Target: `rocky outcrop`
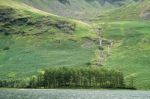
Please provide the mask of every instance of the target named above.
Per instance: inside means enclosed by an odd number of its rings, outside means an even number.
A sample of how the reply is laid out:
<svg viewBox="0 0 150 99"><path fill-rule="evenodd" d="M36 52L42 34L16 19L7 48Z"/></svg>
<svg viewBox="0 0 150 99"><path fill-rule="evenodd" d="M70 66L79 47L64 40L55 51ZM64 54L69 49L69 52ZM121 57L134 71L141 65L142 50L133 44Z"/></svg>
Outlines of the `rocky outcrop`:
<svg viewBox="0 0 150 99"><path fill-rule="evenodd" d="M60 2L64 4L70 4L70 1L68 0L57 0Z"/></svg>
<svg viewBox="0 0 150 99"><path fill-rule="evenodd" d="M43 33L47 33L51 35L56 33L53 32L55 31L50 31L50 29L54 29L62 31L60 32L62 33L71 34L75 31L76 27L76 24L72 22L66 20L62 20L56 19L55 20L51 17L43 17L35 18L28 16L24 16L19 13L17 13L15 9L9 8L5 8L5 7L0 9L0 33L6 35L4 36L14 35L18 35L23 36L32 35L39 36L43 34ZM22 29L26 27L30 27L31 28ZM35 28L37 28L40 30L35 30Z"/></svg>
<svg viewBox="0 0 150 99"><path fill-rule="evenodd" d="M11 8L3 8L3 6L0 10L0 22L3 22L1 23L6 22L10 20L11 20L11 19L12 15L11 17L12 13L14 13L14 10Z"/></svg>
<svg viewBox="0 0 150 99"><path fill-rule="evenodd" d="M146 10L141 13L140 16L142 19L149 20L150 18L150 9L148 10Z"/></svg>
<svg viewBox="0 0 150 99"><path fill-rule="evenodd" d="M58 21L60 22L56 23L56 27L67 33L73 33L75 31L76 25L74 24L68 23L70 22L62 21Z"/></svg>

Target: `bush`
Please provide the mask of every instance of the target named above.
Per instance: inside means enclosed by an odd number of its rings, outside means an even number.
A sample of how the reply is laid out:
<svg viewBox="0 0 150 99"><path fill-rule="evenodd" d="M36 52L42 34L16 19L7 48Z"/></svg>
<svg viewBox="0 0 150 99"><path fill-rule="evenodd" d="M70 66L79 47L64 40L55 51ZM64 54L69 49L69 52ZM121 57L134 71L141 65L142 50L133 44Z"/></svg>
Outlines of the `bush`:
<svg viewBox="0 0 150 99"><path fill-rule="evenodd" d="M129 89L136 89L135 84L136 79L136 75L135 74L131 74L125 77L125 83L126 81L125 85L126 83L126 88Z"/></svg>
<svg viewBox="0 0 150 99"><path fill-rule="evenodd" d="M10 48L11 47L7 46L2 49L4 50L9 50Z"/></svg>

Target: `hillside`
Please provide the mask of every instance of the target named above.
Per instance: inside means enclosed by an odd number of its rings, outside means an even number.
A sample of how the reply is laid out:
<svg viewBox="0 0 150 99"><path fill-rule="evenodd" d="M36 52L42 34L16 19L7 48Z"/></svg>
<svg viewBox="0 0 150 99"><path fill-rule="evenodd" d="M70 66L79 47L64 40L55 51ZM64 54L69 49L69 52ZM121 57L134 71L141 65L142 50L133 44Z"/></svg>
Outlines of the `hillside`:
<svg viewBox="0 0 150 99"><path fill-rule="evenodd" d="M149 20L150 18L150 8L149 4L150 6L150 2L149 0L145 0L142 2L133 3L126 5L125 5L121 7L118 8L105 11L96 18L98 19L95 19L96 22L102 20L102 21L106 20L104 21L120 20L129 20L127 21L132 20Z"/></svg>
<svg viewBox="0 0 150 99"><path fill-rule="evenodd" d="M95 34L91 31L90 26L85 23L78 21L66 19L37 9L22 3L10 0L4 0L0 2L0 40L1 38L0 47L0 79L4 79L11 78L18 79L28 77L36 73L42 69L54 66L85 66L89 63L93 56L94 45L92 44L86 47L86 42L90 42L88 38L95 37Z"/></svg>
<svg viewBox="0 0 150 99"><path fill-rule="evenodd" d="M110 52L103 67L122 71L124 73L125 79L131 77L134 79L134 86L139 89L150 89L150 72L149 74L150 66L150 46L149 48L150 40L150 20L150 1L148 0L0 0L0 40L1 38L0 47L0 79L6 79L11 78L15 79L26 78L32 75L34 75L46 68L66 66L70 67L81 66L89 66L93 65L92 62L96 60L99 55L96 51L97 48L95 44L97 44L96 35L92 30L94 28L101 27L103 31L102 34L104 40L109 40L113 41L113 45L110 50ZM74 20L73 18L86 21L90 23L90 25L81 21ZM107 47L104 45L104 51L107 51Z"/></svg>
<svg viewBox="0 0 150 99"><path fill-rule="evenodd" d="M149 89L150 75L149 71L150 69L150 60L149 62L150 56L150 45L149 47L150 41L150 32L149 34L150 28L150 21L115 21L113 22L107 22L99 23L99 26L101 26L104 28L103 32L103 36L108 39L110 39L114 41L114 44L111 50L110 49L110 54L106 61L105 66L111 68L123 71L125 73L125 77L127 77L127 78L131 76L134 77L135 81L134 82L135 86L139 89Z"/></svg>
<svg viewBox="0 0 150 99"><path fill-rule="evenodd" d="M47 12L53 13L58 15L67 17L74 18L86 21L95 18L101 14L105 11L109 9L113 9L120 8L122 6L134 3L142 0L17 0L23 2L34 7Z"/></svg>
<svg viewBox="0 0 150 99"><path fill-rule="evenodd" d="M110 54L110 55L105 64L106 66L114 69L115 68L120 70L124 72L127 78L128 77L133 76L135 80L134 82L136 87L140 89L150 89L149 84L150 80L149 75L150 63L149 58L150 60L150 46L149 48L150 40L150 32L149 34L150 28L150 23L149 19L150 19L148 12L150 8L149 9L150 0L146 0L140 3L131 4L127 6L122 6L121 8L114 10L110 10L103 15L105 16L102 16L95 20L96 25L103 27L103 35L105 38L113 40L115 42ZM148 14L144 15L145 11Z"/></svg>

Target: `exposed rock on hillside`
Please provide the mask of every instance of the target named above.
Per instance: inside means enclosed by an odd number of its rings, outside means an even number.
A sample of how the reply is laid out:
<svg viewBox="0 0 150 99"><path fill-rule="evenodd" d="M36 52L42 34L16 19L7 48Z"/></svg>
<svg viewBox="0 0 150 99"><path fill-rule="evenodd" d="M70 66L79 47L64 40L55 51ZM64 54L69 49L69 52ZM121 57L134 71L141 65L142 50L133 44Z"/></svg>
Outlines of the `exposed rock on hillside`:
<svg viewBox="0 0 150 99"><path fill-rule="evenodd" d="M16 11L14 9L10 8L5 8L5 7L0 9L0 32L3 34L7 36L8 35L12 35L12 34L25 36L28 35L37 35L37 36L44 33L54 34L59 30L63 32L60 33L67 33L71 34L75 31L76 27L76 24L72 22L69 22L64 20L64 21L57 19L55 19L55 20L50 17L44 17L34 18L29 16L27 17L23 16L20 14L16 13ZM27 28L23 30L21 29L25 27L23 26L28 27L28 26L31 28ZM52 30L55 29L57 30L57 31ZM34 28L39 28L37 29Z"/></svg>
<svg viewBox="0 0 150 99"><path fill-rule="evenodd" d="M141 18L146 20L150 19L150 10L145 10L147 11L142 12L140 16Z"/></svg>
<svg viewBox="0 0 150 99"><path fill-rule="evenodd" d="M57 0L60 2L64 4L70 4L69 0Z"/></svg>
<svg viewBox="0 0 150 99"><path fill-rule="evenodd" d="M5 22L9 20L11 20L11 16L14 11L12 8L1 8L0 11L0 22Z"/></svg>
<svg viewBox="0 0 150 99"><path fill-rule="evenodd" d="M34 7L44 11L56 14L61 16L70 17L82 20L87 20L92 19L101 13L101 11L105 9L109 9L110 7L110 9L122 6L123 5L139 1L141 0L20 0L23 2Z"/></svg>

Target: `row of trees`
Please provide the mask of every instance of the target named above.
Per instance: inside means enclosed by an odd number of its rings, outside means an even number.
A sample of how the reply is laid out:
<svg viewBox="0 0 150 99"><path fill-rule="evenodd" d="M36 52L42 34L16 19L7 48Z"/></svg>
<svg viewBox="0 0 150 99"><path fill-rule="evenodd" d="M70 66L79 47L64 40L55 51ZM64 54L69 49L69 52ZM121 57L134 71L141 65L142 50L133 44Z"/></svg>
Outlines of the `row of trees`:
<svg viewBox="0 0 150 99"><path fill-rule="evenodd" d="M74 68L61 67L59 68L52 68L47 70L46 69L44 74L39 74L37 78L33 78L31 82L32 82L31 87L37 88L35 87L53 88L93 88L120 88L124 87L124 83L123 74L121 72L113 71L115 70L102 69L98 67L92 67Z"/></svg>
<svg viewBox="0 0 150 99"><path fill-rule="evenodd" d="M10 79L6 80L0 80L0 88L29 88L30 82L29 80L17 80L13 79Z"/></svg>
<svg viewBox="0 0 150 99"><path fill-rule="evenodd" d="M135 88L134 85L134 79L135 77L130 76L126 78L125 79L126 80L124 84L124 77L122 72L106 69L105 69L98 67L84 67L72 68L64 67L60 67L58 68L52 68L48 69L43 72L40 73L36 76L34 76L30 78L22 80L10 79L4 80L0 80L0 87L9 88L133 88L131 89Z"/></svg>

